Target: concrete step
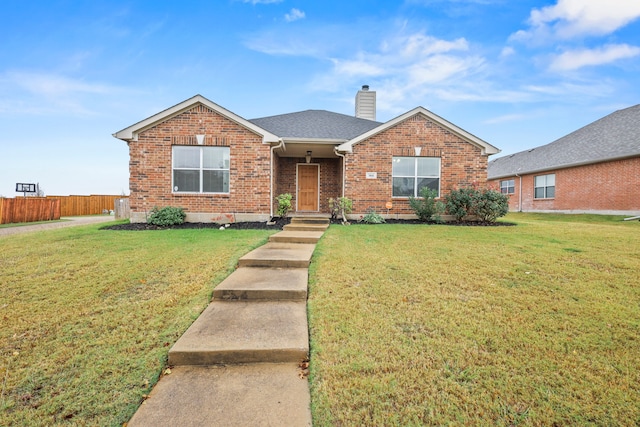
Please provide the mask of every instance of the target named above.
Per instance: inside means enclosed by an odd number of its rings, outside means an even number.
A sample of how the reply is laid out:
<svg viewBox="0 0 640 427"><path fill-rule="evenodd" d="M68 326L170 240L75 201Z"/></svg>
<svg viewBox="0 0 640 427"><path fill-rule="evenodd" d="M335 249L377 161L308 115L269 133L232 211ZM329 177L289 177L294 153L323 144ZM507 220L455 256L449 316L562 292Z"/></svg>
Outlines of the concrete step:
<svg viewBox="0 0 640 427"><path fill-rule="evenodd" d="M307 296L308 272L307 268L293 268L289 269L275 268L241 267L236 270L215 288L213 292L214 299L227 300L306 300Z"/></svg>
<svg viewBox="0 0 640 427"><path fill-rule="evenodd" d="M193 366L174 367L170 375L165 375L158 383L133 417L128 423L128 427L175 426L187 427L214 426L242 427L251 426L277 426L290 427L311 426L310 401L307 380L300 378L298 364L261 364L253 365L197 367Z"/></svg>
<svg viewBox="0 0 640 427"><path fill-rule="evenodd" d="M306 306L306 301L218 301L214 300L175 344L169 351L169 365L211 365L218 364L271 363L298 362L307 357L309 351Z"/></svg>
<svg viewBox="0 0 640 427"><path fill-rule="evenodd" d="M295 244L270 242L252 251L240 258L238 263L239 267L260 267L283 268L307 268L310 263L311 257L315 248L315 244Z"/></svg>
<svg viewBox="0 0 640 427"><path fill-rule="evenodd" d="M291 230L289 229L270 236L269 238L269 242L291 243L307 243L314 244L318 242L323 235L323 231L305 231Z"/></svg>
<svg viewBox="0 0 640 427"><path fill-rule="evenodd" d="M327 224L313 224L295 223L291 223L284 226L283 229L285 231L313 231L323 233L330 226Z"/></svg>
<svg viewBox="0 0 640 427"><path fill-rule="evenodd" d="M330 224L330 219L326 217L312 216L295 216L291 218L291 224Z"/></svg>

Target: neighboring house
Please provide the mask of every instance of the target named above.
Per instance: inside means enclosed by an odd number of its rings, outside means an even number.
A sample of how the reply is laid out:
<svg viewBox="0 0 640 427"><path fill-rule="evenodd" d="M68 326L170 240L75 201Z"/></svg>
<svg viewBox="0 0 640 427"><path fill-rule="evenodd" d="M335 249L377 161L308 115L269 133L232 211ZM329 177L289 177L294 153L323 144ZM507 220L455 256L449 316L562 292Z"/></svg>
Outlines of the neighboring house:
<svg viewBox="0 0 640 427"><path fill-rule="evenodd" d="M131 222L144 222L153 207L174 206L185 208L189 222L266 221L275 214L277 194L292 193L294 213L329 213L329 198L348 197L354 202L351 218L366 214L369 210L395 217L413 216L407 200L425 186L435 189L441 196L451 189L487 181L487 156L497 153L498 149L420 106L386 123L375 122L375 93L365 86L356 94L356 117L320 110L311 110L250 120L245 119L198 95L118 132L114 136L127 142L130 153Z"/></svg>
<svg viewBox="0 0 640 427"><path fill-rule="evenodd" d="M590 124L549 144L489 161L488 178L504 193L510 194L510 211L619 214L623 215L640 213L640 104L613 113Z"/></svg>

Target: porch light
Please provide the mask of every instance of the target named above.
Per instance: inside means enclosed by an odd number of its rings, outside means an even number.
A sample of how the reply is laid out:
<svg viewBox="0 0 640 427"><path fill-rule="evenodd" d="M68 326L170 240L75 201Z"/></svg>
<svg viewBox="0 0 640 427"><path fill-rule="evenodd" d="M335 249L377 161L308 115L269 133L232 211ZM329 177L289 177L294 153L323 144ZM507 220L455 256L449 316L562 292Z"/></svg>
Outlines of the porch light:
<svg viewBox="0 0 640 427"><path fill-rule="evenodd" d="M307 151L305 157L307 165L309 162L310 164L312 153L312 151Z"/></svg>

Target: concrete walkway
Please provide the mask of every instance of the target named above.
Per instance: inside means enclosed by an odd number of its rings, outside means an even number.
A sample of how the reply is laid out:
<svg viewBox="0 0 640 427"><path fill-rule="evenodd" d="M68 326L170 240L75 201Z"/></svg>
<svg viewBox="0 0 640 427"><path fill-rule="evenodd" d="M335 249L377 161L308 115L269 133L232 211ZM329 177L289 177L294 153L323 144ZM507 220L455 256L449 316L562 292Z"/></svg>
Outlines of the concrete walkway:
<svg viewBox="0 0 640 427"><path fill-rule="evenodd" d="M296 217L283 231L271 236L268 243L240 258L237 270L215 288L212 302L169 351L170 374L163 376L128 424L129 427L152 426L311 426L310 397L306 373L301 365L309 356L308 330L306 309L308 269L315 246L330 223L326 218Z"/></svg>

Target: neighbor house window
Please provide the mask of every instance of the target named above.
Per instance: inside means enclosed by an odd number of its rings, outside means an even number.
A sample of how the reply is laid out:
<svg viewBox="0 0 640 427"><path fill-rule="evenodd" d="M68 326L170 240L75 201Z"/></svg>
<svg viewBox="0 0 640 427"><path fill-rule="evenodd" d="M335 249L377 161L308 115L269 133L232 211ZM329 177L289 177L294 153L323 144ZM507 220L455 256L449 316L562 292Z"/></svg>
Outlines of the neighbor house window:
<svg viewBox="0 0 640 427"><path fill-rule="evenodd" d="M549 174L547 175L536 176L534 179L534 199L550 198L554 198L555 194L555 174Z"/></svg>
<svg viewBox="0 0 640 427"><path fill-rule="evenodd" d="M424 187L431 188L437 192L437 197L439 197L440 183L440 158L432 157L393 157L393 165L392 169L393 181L393 188L392 193L393 197L416 197L420 196L420 190Z"/></svg>
<svg viewBox="0 0 640 427"><path fill-rule="evenodd" d="M173 192L180 192L205 193L229 193L229 177L230 155L229 147L208 147L186 146L173 146Z"/></svg>
<svg viewBox="0 0 640 427"><path fill-rule="evenodd" d="M515 180L511 179L513 180L504 180L500 181L500 185L501 193L506 194L514 194L515 192Z"/></svg>

